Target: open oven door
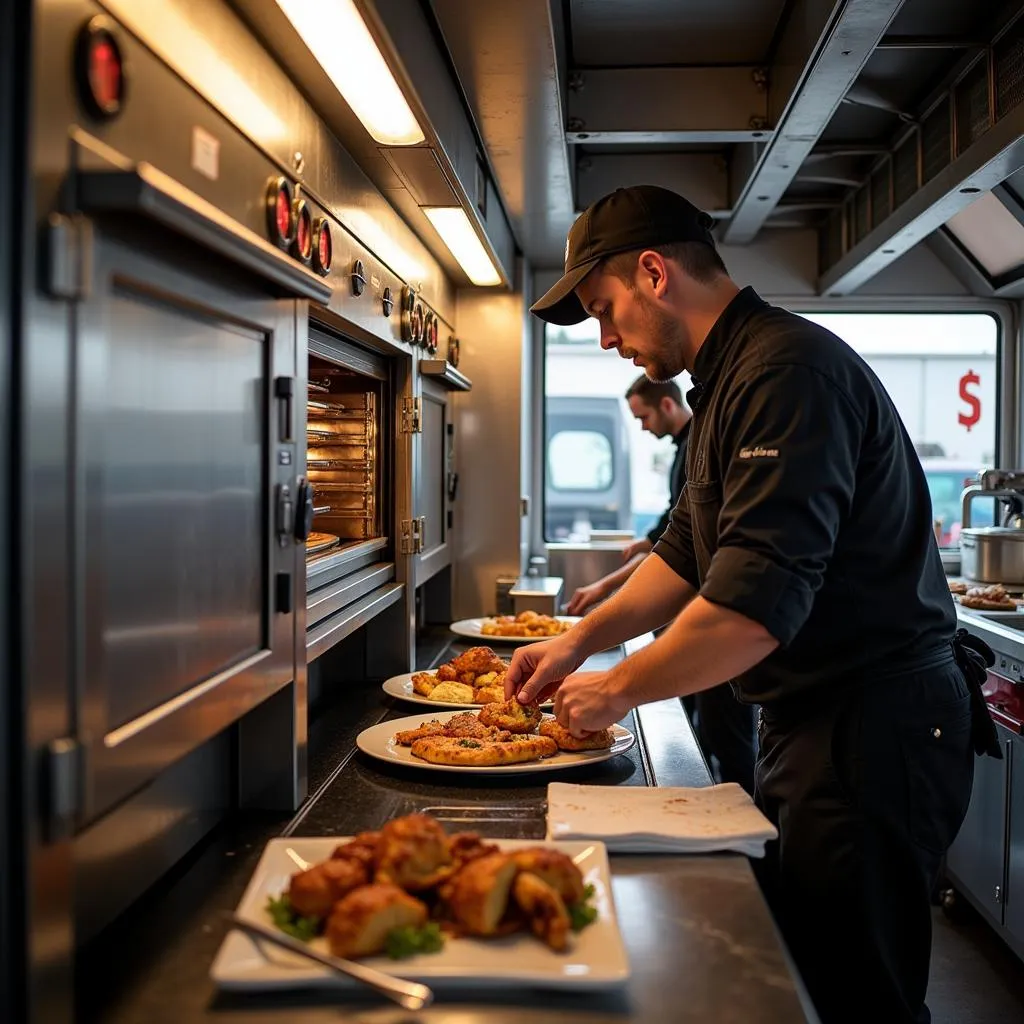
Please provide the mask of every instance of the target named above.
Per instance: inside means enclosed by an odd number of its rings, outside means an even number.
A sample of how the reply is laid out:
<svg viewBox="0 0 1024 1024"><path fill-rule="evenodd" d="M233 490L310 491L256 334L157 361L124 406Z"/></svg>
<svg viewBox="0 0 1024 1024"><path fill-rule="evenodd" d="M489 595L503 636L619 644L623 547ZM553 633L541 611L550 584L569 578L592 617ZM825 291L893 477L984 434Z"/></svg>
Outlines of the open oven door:
<svg viewBox="0 0 1024 1024"><path fill-rule="evenodd" d="M95 819L296 678L296 610L303 599L303 513L297 506L301 410L295 400L298 338L305 328L305 298L326 301L328 286L305 267L150 166L112 167L90 154L89 167L74 177L74 216L54 221L53 233L73 231L85 268L74 309L73 532L77 741L84 766L85 792L78 828ZM305 730L305 706L294 709L294 729Z"/></svg>

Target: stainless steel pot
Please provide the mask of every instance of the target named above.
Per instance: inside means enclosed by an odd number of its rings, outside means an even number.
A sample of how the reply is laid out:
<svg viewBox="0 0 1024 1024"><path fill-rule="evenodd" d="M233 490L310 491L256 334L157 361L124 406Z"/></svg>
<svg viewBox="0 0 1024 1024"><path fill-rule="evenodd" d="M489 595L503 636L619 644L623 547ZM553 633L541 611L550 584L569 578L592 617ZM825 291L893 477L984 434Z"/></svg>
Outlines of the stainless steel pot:
<svg viewBox="0 0 1024 1024"><path fill-rule="evenodd" d="M961 531L960 538L961 562L961 575L967 579L983 583L1001 583L1009 585L1024 585L1024 529L1001 527L968 528Z"/></svg>

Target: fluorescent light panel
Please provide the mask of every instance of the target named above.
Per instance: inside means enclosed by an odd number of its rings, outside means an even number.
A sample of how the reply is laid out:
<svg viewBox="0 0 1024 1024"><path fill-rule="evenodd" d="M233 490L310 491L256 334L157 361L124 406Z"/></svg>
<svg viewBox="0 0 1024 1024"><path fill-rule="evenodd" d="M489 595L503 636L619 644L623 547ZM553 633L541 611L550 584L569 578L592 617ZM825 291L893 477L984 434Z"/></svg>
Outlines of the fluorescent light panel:
<svg viewBox="0 0 1024 1024"><path fill-rule="evenodd" d="M444 242L474 285L484 286L500 284L502 279L475 231L465 211L460 207L422 207L424 212Z"/></svg>
<svg viewBox="0 0 1024 1024"><path fill-rule="evenodd" d="M375 141L386 146L416 145L424 141L424 134L370 33L353 0L275 0L346 102Z"/></svg>

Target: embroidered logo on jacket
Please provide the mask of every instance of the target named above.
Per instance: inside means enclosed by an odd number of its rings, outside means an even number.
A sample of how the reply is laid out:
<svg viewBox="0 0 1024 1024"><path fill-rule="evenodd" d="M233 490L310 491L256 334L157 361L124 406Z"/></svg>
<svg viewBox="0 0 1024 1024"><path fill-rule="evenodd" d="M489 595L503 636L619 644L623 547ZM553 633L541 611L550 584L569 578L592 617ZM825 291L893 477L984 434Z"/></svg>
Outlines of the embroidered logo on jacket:
<svg viewBox="0 0 1024 1024"><path fill-rule="evenodd" d="M768 448L760 446L741 448L739 452L739 458L744 460L759 459L777 459L780 454L779 449L775 448Z"/></svg>

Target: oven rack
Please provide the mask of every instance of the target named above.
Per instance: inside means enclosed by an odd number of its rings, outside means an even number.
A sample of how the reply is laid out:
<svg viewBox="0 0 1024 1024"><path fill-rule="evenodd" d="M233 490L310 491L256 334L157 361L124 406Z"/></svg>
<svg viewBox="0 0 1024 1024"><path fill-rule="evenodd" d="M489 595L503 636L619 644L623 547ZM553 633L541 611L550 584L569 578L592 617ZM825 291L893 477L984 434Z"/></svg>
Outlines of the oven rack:
<svg viewBox="0 0 1024 1024"><path fill-rule="evenodd" d="M318 481L313 483L313 490L315 495L324 492L367 494L373 494L373 487L366 483L344 482L338 482L322 483ZM323 493L323 497L327 497L326 493Z"/></svg>
<svg viewBox="0 0 1024 1024"><path fill-rule="evenodd" d="M367 459L347 459L341 458L319 459L311 459L307 457L307 469L316 470L329 470L333 469L351 471L362 471L368 473L372 471L373 465L372 461Z"/></svg>
<svg viewBox="0 0 1024 1024"><path fill-rule="evenodd" d="M368 434L358 434L348 435L315 428L307 428L307 447L318 447L344 445L365 447L371 443L371 439Z"/></svg>
<svg viewBox="0 0 1024 1024"><path fill-rule="evenodd" d="M328 507L326 511L321 508L320 510L314 510L316 515L328 515L334 518L363 519L368 520L374 518L374 512L372 508L360 509L349 509Z"/></svg>
<svg viewBox="0 0 1024 1024"><path fill-rule="evenodd" d="M313 420L339 420L372 421L373 409L349 408L344 405L314 400L308 400L307 405L307 418Z"/></svg>

